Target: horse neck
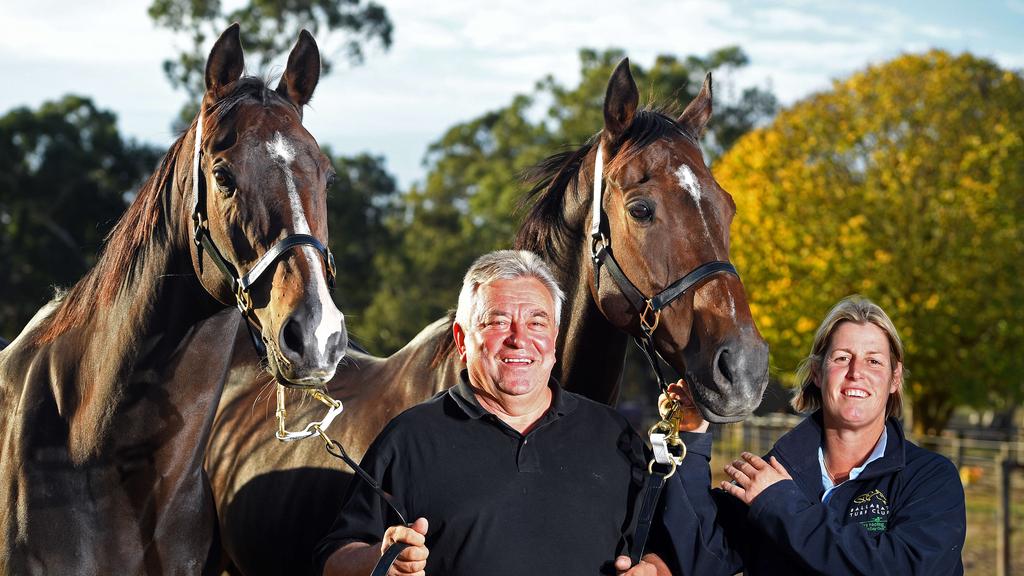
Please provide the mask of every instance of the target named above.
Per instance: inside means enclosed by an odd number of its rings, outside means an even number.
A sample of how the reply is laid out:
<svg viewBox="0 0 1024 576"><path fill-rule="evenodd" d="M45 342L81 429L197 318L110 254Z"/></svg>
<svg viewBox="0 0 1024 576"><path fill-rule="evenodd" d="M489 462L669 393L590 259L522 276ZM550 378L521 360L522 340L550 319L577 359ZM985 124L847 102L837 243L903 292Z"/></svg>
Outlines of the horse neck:
<svg viewBox="0 0 1024 576"><path fill-rule="evenodd" d="M94 311L83 324L56 338L50 345L53 352L50 375L58 410L70 423L68 446L73 460L80 462L99 453L108 430L125 428L120 416L126 404L131 404L145 389L161 385L164 381L160 376L192 326L219 308L202 289L192 269L182 194L176 185L171 185L162 191L161 207L165 211L161 226L152 235L148 244L137 254L129 275L116 295L108 303L98 299ZM178 385L187 385L188 379L181 379Z"/></svg>
<svg viewBox="0 0 1024 576"><path fill-rule="evenodd" d="M563 308L558 348L561 354L554 373L565 389L581 394L596 401L611 405L617 401L620 378L623 370L627 336L610 324L598 308L593 298L588 281L593 272L590 254L590 239L582 222L589 209L589 202L584 202L566 211L575 214L580 223L571 227L575 232L571 241L557 248L561 253L552 267L560 285L566 293L566 302ZM567 201L572 195L566 194Z"/></svg>

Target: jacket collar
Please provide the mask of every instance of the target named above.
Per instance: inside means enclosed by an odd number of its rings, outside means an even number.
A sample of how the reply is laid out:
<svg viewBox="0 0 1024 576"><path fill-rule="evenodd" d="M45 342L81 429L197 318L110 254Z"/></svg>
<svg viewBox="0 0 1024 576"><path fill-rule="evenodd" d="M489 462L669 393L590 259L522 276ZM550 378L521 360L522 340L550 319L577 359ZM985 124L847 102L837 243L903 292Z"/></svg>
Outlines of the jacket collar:
<svg viewBox="0 0 1024 576"><path fill-rule="evenodd" d="M816 456L817 450L823 443L823 429L822 411L818 410L806 418L790 431L780 437L771 451L780 461L793 478L800 484L818 491L822 489L820 466ZM902 425L895 418L889 418L886 423L887 443L884 456L870 463L859 476L857 480L864 480L883 475L903 468L905 463L905 447L906 441Z"/></svg>

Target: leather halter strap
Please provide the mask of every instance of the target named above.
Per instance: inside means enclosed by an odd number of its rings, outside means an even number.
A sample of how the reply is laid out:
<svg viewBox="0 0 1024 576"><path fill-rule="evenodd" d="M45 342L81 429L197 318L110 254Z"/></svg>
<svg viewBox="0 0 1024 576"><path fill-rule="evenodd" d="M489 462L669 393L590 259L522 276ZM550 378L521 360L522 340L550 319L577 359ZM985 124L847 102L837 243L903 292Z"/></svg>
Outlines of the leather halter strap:
<svg viewBox="0 0 1024 576"><path fill-rule="evenodd" d="M310 234L292 234L278 241L260 257L248 272L241 273L223 256L214 243L209 231L209 223L205 210L205 196L201 202L200 197L206 188L200 184L203 180L200 167L203 132L203 111L201 110L198 117L194 140L194 147L192 165L192 191L193 205L192 209L193 239L197 247L200 272L202 272L203 252L207 253L214 264L228 280L238 308L245 319L255 347L261 358L266 358L266 348L259 335L259 323L253 312L249 289L277 259L291 249L300 246L309 246L314 248L324 260L328 287L333 291L335 284L336 272L335 261L330 249Z"/></svg>
<svg viewBox="0 0 1024 576"><path fill-rule="evenodd" d="M643 350L656 374L661 389L666 391L667 385L657 360L658 355L653 340L653 334L658 325L661 311L692 288L713 275L724 273L740 276L731 262L717 260L709 261L701 264L652 297L647 297L629 279L614 258L609 240L603 232L603 213L602 209L604 184L603 171L603 144L599 142L595 157L591 228L591 242L595 289L599 287L601 266L605 267L620 291L639 314L642 337L635 339L638 346Z"/></svg>

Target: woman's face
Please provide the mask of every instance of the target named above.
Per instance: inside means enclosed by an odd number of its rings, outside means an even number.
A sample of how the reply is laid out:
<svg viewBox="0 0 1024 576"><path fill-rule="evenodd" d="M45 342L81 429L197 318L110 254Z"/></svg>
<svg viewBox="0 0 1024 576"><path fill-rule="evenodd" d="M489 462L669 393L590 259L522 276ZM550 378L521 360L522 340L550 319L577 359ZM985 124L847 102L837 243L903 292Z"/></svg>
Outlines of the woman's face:
<svg viewBox="0 0 1024 576"><path fill-rule="evenodd" d="M881 328L871 323L862 324L846 321L840 324L833 334L830 347L826 354L823 373L816 383L821 388L826 426L831 428L856 429L884 426L886 408L889 395L895 392L901 384L902 364L893 365L888 338Z"/></svg>

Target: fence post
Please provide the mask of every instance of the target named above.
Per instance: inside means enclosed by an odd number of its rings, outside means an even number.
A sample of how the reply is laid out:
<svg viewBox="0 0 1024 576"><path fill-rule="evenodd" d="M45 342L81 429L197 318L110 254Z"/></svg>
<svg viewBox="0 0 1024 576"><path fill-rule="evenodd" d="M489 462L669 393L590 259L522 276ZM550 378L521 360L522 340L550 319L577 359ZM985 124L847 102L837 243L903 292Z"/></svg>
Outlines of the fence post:
<svg viewBox="0 0 1024 576"><path fill-rule="evenodd" d="M1009 457L1009 443L1004 443L1001 447L996 467L997 479L997 576L1008 576L1012 575L1011 554L1011 475L1013 463Z"/></svg>
<svg viewBox="0 0 1024 576"><path fill-rule="evenodd" d="M953 443L952 449L955 456L955 463L958 470L962 468L964 464L964 432L958 429L952 441Z"/></svg>

